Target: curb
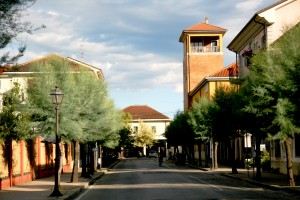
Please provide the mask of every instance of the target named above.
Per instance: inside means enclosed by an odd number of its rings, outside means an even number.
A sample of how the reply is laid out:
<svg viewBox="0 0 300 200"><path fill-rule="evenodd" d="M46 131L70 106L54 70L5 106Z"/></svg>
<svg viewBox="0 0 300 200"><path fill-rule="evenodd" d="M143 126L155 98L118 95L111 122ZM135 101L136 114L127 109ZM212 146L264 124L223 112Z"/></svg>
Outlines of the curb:
<svg viewBox="0 0 300 200"><path fill-rule="evenodd" d="M227 177L235 179L244 181L255 185L259 186L276 191L281 190L281 191L290 192L294 194L300 195L300 191L292 189L293 188L285 187L284 188L282 187L276 186L267 184L253 180L246 178L242 178L233 176L229 174L223 173L221 173L221 175Z"/></svg>
<svg viewBox="0 0 300 200"><path fill-rule="evenodd" d="M111 169L113 169L120 161L120 159L117 160L117 161L111 164L108 168L108 170L101 170L99 174L99 175L96 176L92 178L89 182L72 193L73 194L68 195L64 198L61 199L65 200L71 200L75 198L81 194L82 192L86 190L87 186L92 185L98 180L103 177L106 173L108 171Z"/></svg>

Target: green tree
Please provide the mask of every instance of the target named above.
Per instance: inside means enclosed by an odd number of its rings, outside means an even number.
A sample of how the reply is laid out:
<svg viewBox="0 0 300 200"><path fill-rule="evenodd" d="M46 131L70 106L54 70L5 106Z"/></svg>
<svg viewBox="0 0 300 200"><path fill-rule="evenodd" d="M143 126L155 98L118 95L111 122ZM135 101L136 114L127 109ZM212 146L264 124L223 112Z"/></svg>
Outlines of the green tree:
<svg viewBox="0 0 300 200"><path fill-rule="evenodd" d="M14 140L18 141L22 139L30 138L30 132L28 114L26 111L24 103L26 103L22 101L22 92L18 83L14 82L13 88L9 91L3 94L3 100L2 104L3 104L2 110L0 110L0 140L4 140L7 145L6 153L3 155L6 155L6 160L8 164L9 173L9 177L12 178L13 172L12 148L12 141Z"/></svg>
<svg viewBox="0 0 300 200"><path fill-rule="evenodd" d="M218 168L218 162L217 158L218 152L218 146L219 142L227 143L230 148L230 140L233 138L238 137L237 133L240 128L240 113L238 112L240 108L239 98L237 87L233 86L219 86L211 100L205 97L202 97L192 105L191 109L188 111L189 117L189 121L196 135L196 139L200 139L207 142L209 141L213 141L213 154L212 163L214 168ZM234 160L232 156L232 169L233 173L237 173ZM230 156L234 151L231 146Z"/></svg>
<svg viewBox="0 0 300 200"><path fill-rule="evenodd" d="M3 95L3 100L2 104L3 104L2 110L0 113L0 139L9 140L19 140L28 138L30 136L29 133L30 128L29 123L28 114L26 111L25 107L25 103L22 99L22 91L19 84L15 81L12 89L7 92L6 91Z"/></svg>
<svg viewBox="0 0 300 200"><path fill-rule="evenodd" d="M195 134L191 126L188 121L189 115L185 112L177 112L173 120L167 128L165 133L166 139L167 137L168 144L173 145L175 146L175 150L178 146L183 146L183 153L185 153L188 157L188 162L191 163L194 161L194 152L193 154L194 148L195 138Z"/></svg>
<svg viewBox="0 0 300 200"><path fill-rule="evenodd" d="M245 87L249 87L248 91L252 91L252 99L247 107L247 111L255 115L256 117L265 119L265 124L261 125L261 130L270 134L272 138L281 140L284 144L286 152L287 164L287 170L289 177L289 185L294 186L295 184L293 174L290 138L293 138L293 134L296 134L300 132L299 126L300 100L299 96L300 92L299 80L300 70L300 54L299 50L300 46L300 24L297 24L295 27L285 32L283 36L271 45L267 50L260 53L253 58L248 81Z"/></svg>
<svg viewBox="0 0 300 200"><path fill-rule="evenodd" d="M132 133L130 125L130 123L132 120L132 116L128 113L122 113L122 117L124 126L123 127L119 132L120 137L119 144L120 149L126 147L132 147L133 142L132 137Z"/></svg>
<svg viewBox="0 0 300 200"><path fill-rule="evenodd" d="M32 111L35 116L33 125L40 129L40 133L46 134L50 137L54 138L55 114L49 93L56 85L64 92L64 98L60 108L60 121L59 138L66 142L74 142L75 146L75 157L73 171L72 181L76 183L78 176L78 151L79 143L102 141L104 144L113 146L114 142L118 136L117 132L121 119L119 111L114 108L114 104L108 97L106 85L103 80L99 79L86 68L78 66L72 66L67 60L60 58L52 58L45 62L41 62L34 65L31 70L35 72L38 76L34 76L30 82L28 89L28 94ZM83 166L83 176L89 176L86 172L86 166Z"/></svg>
<svg viewBox="0 0 300 200"><path fill-rule="evenodd" d="M139 121L138 131L134 133L133 134L133 145L137 147L145 147L147 146L152 147L155 142L155 134L148 125L141 121Z"/></svg>
<svg viewBox="0 0 300 200"><path fill-rule="evenodd" d="M209 115L210 107L211 107L215 106L214 102L209 100L207 97L201 97L199 100L195 101L190 109L187 114L188 114L188 123L190 124L192 129L195 134L195 140L201 143L205 143L209 142L212 138L212 119L210 113ZM199 155L200 165L202 165L202 161L200 147L199 149ZM205 158L206 162L208 163L208 158Z"/></svg>
<svg viewBox="0 0 300 200"><path fill-rule="evenodd" d="M230 142L233 139L239 137L239 131L241 128L241 115L240 113L241 105L237 88L238 87L234 85L229 86L221 86L216 90L212 100L216 106L211 106L209 109L209 114L211 119L212 125L212 132L214 143L214 152L216 169L218 166L217 158L218 146L218 142L223 142L227 143L227 144L230 149L230 157L232 169L232 173L237 173L236 162L233 156L235 151L234 149L234 145L232 146Z"/></svg>
<svg viewBox="0 0 300 200"><path fill-rule="evenodd" d="M0 3L0 50L6 48L8 44L12 43L13 39L15 39L19 34L23 33L27 33L31 34L34 31L40 28L44 28L44 25L40 27L36 28L28 21L24 22L22 19L25 14L24 11L31 6L37 1L35 0L2 0ZM0 67L13 64L18 60L18 58L22 56L26 48L24 44L20 44L20 46L16 55L11 56L9 52L4 53L0 58Z"/></svg>

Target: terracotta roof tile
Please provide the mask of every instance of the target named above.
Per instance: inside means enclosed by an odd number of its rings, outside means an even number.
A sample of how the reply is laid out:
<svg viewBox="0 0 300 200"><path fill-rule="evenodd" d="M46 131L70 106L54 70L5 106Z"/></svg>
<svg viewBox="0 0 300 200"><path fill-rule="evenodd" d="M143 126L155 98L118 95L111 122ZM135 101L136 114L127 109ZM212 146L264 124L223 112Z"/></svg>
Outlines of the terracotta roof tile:
<svg viewBox="0 0 300 200"><path fill-rule="evenodd" d="M237 76L238 74L238 70L236 62L233 63L227 66L223 69L219 71L214 73L214 74L209 75L209 77L228 77Z"/></svg>
<svg viewBox="0 0 300 200"><path fill-rule="evenodd" d="M34 72L32 68L30 67L36 63L41 63L43 64L50 61L51 60L56 59L60 59L65 61L68 62L71 67L71 70L75 71L82 70L92 71L95 72L100 79L104 79L104 76L101 69L95 67L85 63L81 61L79 61L69 57L63 57L59 55L55 54L50 54L50 55L40 58L27 62L13 66L1 67L0 70L0 74L7 72L13 73L17 73L19 72L21 73Z"/></svg>
<svg viewBox="0 0 300 200"><path fill-rule="evenodd" d="M132 115L133 120L141 119L163 119L170 120L170 118L161 113L146 105L135 105L133 106L129 106L123 109L123 112L128 113Z"/></svg>
<svg viewBox="0 0 300 200"><path fill-rule="evenodd" d="M202 22L200 23L199 23L195 25L185 29L185 31L219 31L226 32L227 30L220 27L216 26L203 22Z"/></svg>

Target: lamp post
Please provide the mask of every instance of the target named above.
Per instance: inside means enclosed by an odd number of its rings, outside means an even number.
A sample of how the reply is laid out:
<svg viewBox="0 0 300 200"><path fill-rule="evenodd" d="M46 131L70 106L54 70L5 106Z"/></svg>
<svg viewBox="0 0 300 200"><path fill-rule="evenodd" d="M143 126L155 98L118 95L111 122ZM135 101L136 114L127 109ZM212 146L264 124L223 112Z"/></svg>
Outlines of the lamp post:
<svg viewBox="0 0 300 200"><path fill-rule="evenodd" d="M245 133L244 136L244 146L246 150L246 162L247 168L248 178L249 176L249 151L251 154L251 138L252 134L248 133Z"/></svg>
<svg viewBox="0 0 300 200"><path fill-rule="evenodd" d="M59 178L58 174L60 163L60 148L59 143L60 143L58 135L59 119L59 113L58 115L59 106L61 103L64 95L62 91L56 86L55 88L50 94L52 97L52 101L54 105L55 103L56 117L56 132L55 130L56 136L56 148L55 167L55 184L54 189L50 196L54 197L63 196L60 192L59 189Z"/></svg>

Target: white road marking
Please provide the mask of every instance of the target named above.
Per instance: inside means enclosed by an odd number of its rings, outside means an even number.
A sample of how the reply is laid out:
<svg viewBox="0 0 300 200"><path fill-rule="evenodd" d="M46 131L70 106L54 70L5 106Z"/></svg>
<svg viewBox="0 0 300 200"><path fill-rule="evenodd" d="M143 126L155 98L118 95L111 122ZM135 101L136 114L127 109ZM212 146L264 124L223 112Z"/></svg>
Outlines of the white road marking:
<svg viewBox="0 0 300 200"><path fill-rule="evenodd" d="M208 183L204 181L193 176L189 176L192 178L198 181L211 186L212 187L216 188L220 190L224 190L223 189L219 187Z"/></svg>

